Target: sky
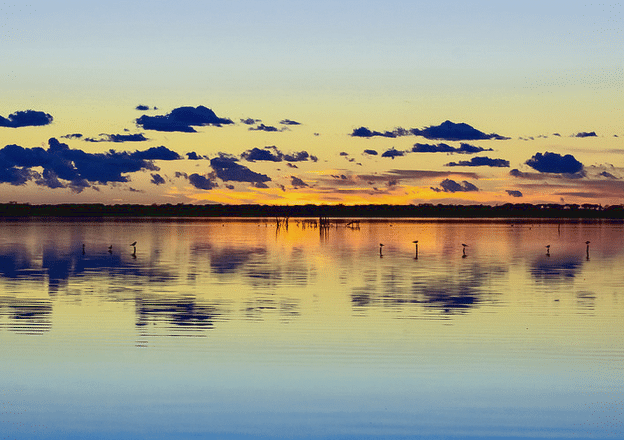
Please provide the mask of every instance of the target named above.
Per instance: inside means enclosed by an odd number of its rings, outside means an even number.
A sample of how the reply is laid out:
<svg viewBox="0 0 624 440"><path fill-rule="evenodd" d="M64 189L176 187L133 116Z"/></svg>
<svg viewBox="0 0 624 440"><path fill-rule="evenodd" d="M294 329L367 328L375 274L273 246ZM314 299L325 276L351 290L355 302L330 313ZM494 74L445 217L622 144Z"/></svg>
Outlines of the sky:
<svg viewBox="0 0 624 440"><path fill-rule="evenodd" d="M278 204L561 203L621 204L624 199L624 7L618 2L536 1L324 1L123 1L93 2L31 0L27 4L0 2L0 91L0 202L57 203L245 203Z"/></svg>

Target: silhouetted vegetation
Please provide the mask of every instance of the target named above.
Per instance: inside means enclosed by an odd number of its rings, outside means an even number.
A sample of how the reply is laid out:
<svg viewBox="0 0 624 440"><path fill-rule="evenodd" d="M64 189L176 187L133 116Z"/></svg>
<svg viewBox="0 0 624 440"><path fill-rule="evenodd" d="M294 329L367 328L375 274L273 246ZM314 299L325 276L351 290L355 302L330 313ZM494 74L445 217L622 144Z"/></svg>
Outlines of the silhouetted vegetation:
<svg viewBox="0 0 624 440"><path fill-rule="evenodd" d="M0 218L31 218L41 217L102 219L107 218L151 218L192 217L201 218L234 217L242 218L267 217L286 219L295 217L319 218L327 221L331 218L519 218L624 219L624 205L603 206L594 204L506 204L493 206L487 205L445 205L441 204L399 205L310 205L284 206L262 205L231 205L209 204L205 205L173 204L152 205L124 204L109 205L101 204L79 204L33 205L12 202L0 205Z"/></svg>

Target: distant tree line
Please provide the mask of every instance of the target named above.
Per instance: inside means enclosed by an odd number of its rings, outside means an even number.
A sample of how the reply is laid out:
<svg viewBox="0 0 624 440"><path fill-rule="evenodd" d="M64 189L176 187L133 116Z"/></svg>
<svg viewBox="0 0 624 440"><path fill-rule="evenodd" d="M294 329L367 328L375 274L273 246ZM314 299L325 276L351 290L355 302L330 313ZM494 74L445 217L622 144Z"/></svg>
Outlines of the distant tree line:
<svg viewBox="0 0 624 440"><path fill-rule="evenodd" d="M286 206L264 205L232 205L210 204L201 205L181 204L154 204L150 205L132 204L75 204L35 205L12 202L0 205L0 218L56 217L61 218L133 218L194 217L198 218L235 217L247 218L256 217L278 217L282 218L295 217L338 218L580 218L624 219L624 205L603 206L595 204L532 204L474 205L424 204L414 205L304 205Z"/></svg>

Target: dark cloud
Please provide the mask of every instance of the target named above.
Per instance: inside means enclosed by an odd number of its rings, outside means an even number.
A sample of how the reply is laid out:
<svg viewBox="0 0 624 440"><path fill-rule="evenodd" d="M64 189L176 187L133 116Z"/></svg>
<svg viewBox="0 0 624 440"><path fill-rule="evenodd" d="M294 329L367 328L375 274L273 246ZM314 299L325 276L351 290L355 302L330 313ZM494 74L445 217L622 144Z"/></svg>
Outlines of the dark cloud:
<svg viewBox="0 0 624 440"><path fill-rule="evenodd" d="M476 167L480 166L499 167L510 167L509 161L502 159L492 159L488 157L473 157L470 161L466 161L452 162L446 164L445 166L469 166Z"/></svg>
<svg viewBox="0 0 624 440"><path fill-rule="evenodd" d="M206 157L200 156L195 152L188 152L190 153L186 153L188 160L200 160Z"/></svg>
<svg viewBox="0 0 624 440"><path fill-rule="evenodd" d="M245 119L240 119L240 122L247 125L253 125L262 121L259 119L247 118Z"/></svg>
<svg viewBox="0 0 624 440"><path fill-rule="evenodd" d="M307 184L301 179L297 177L293 176L291 176L291 185L295 188L308 187L309 185Z"/></svg>
<svg viewBox="0 0 624 440"><path fill-rule="evenodd" d="M506 190L507 194L513 197L523 197L523 193L517 190Z"/></svg>
<svg viewBox="0 0 624 440"><path fill-rule="evenodd" d="M287 125L291 126L296 125L300 125L302 124L298 122L293 120L288 119L284 119L279 122L279 123L283 125Z"/></svg>
<svg viewBox="0 0 624 440"><path fill-rule="evenodd" d="M152 178L150 182L153 184L158 185L164 184L166 183L165 179L159 174L155 173L150 175Z"/></svg>
<svg viewBox="0 0 624 440"><path fill-rule="evenodd" d="M604 177L608 179L618 179L617 177L610 173L606 171L604 171L600 173L599 176Z"/></svg>
<svg viewBox="0 0 624 440"><path fill-rule="evenodd" d="M125 174L142 170L158 171L157 167L153 164L152 160L172 160L180 157L176 153L164 147L154 147L144 151L126 152L118 152L111 150L106 153L98 153L94 154L75 149L70 149L67 144L62 143L51 137L48 150L39 147L31 148L25 148L15 145L8 145L0 150L0 183L9 183L13 185L21 185L31 180L39 185L55 188L67 187L76 192L80 192L94 184L104 184L130 181ZM43 168L43 174L39 174L31 168Z"/></svg>
<svg viewBox="0 0 624 440"><path fill-rule="evenodd" d="M215 171L217 176L224 181L251 182L249 183L271 181L271 178L263 174L257 173L252 171L248 168L237 163L237 159L223 155L218 157L211 159L211 166Z"/></svg>
<svg viewBox="0 0 624 440"><path fill-rule="evenodd" d="M252 162L259 161L267 161L278 162L282 161L283 155L279 152L273 147L266 147L263 149L255 148L246 151L241 154L241 159Z"/></svg>
<svg viewBox="0 0 624 440"><path fill-rule="evenodd" d="M473 154L482 152L487 151L493 151L491 148L487 149L466 143L460 143L460 147L454 147L444 143L436 144L438 145L417 143L412 148L411 152L420 153L446 153L469 154Z"/></svg>
<svg viewBox="0 0 624 440"><path fill-rule="evenodd" d="M184 172L180 172L176 171L174 175L176 179L177 178L183 178L188 179L188 174Z"/></svg>
<svg viewBox="0 0 624 440"><path fill-rule="evenodd" d="M572 136L575 137L579 138L592 137L597 137L597 134L594 131L590 132L580 132Z"/></svg>
<svg viewBox="0 0 624 440"><path fill-rule="evenodd" d="M583 164L577 160L570 154L563 156L556 153L546 152L544 154L540 153L535 154L533 157L525 162L528 166L540 172L545 173L579 174L583 172Z"/></svg>
<svg viewBox="0 0 624 440"><path fill-rule="evenodd" d="M266 125L261 123L255 127L250 127L249 130L252 131L258 131L273 132L277 132L280 130L279 129L273 126L268 126Z"/></svg>
<svg viewBox="0 0 624 440"><path fill-rule="evenodd" d="M384 132L372 131L365 127L360 127L353 130L351 134L352 137L363 137L368 138L376 136L386 137L393 138L397 137L397 134L393 132L387 132L389 131Z"/></svg>
<svg viewBox="0 0 624 440"><path fill-rule="evenodd" d="M52 171L48 169L44 169L43 173L35 178L35 182L37 185L47 187L52 189L63 188L66 186L63 183L59 181L58 176Z"/></svg>
<svg viewBox="0 0 624 440"><path fill-rule="evenodd" d="M360 175L359 177L367 181L375 182L382 181L386 181L390 179L409 179L414 180L442 178L452 176L457 176L468 179L478 179L478 174L471 172L434 171L426 170L398 170L394 169L385 174Z"/></svg>
<svg viewBox="0 0 624 440"><path fill-rule="evenodd" d="M510 139L496 134L486 134L464 123L454 123L448 120L437 126L430 126L421 130L417 129L411 129L412 134L430 139L451 141L474 140L485 140L490 139L503 140Z"/></svg>
<svg viewBox="0 0 624 440"><path fill-rule="evenodd" d="M293 163L288 162L286 165L291 168L298 168L297 165L291 164Z"/></svg>
<svg viewBox="0 0 624 440"><path fill-rule="evenodd" d="M437 192L448 192L452 193L459 192L467 192L480 191L475 185L470 183L471 182L464 181L461 183L457 183L456 181L449 179L444 179L440 184L441 188L437 188L431 187L431 189Z"/></svg>
<svg viewBox="0 0 624 440"><path fill-rule="evenodd" d="M198 189L206 190L210 190L218 186L216 182L212 181L208 175L208 177L195 173L188 176L189 183Z"/></svg>
<svg viewBox="0 0 624 440"><path fill-rule="evenodd" d="M365 149L363 153L369 155L378 155L378 152L375 150L369 149Z"/></svg>
<svg viewBox="0 0 624 440"><path fill-rule="evenodd" d="M83 135L79 133L72 133L74 134L69 134L62 136L61 137L61 138L70 139L79 139L83 137Z"/></svg>
<svg viewBox="0 0 624 440"><path fill-rule="evenodd" d="M141 111L146 111L150 110L149 106L139 104L139 105L136 106L135 109Z"/></svg>
<svg viewBox="0 0 624 440"><path fill-rule="evenodd" d="M315 156L310 155L305 151L297 152L286 154L282 152L274 146L268 146L263 149L255 148L246 151L241 154L241 159L252 162L259 161L266 161L279 162L283 161L290 162L298 162L310 160L317 162L318 158Z"/></svg>
<svg viewBox="0 0 624 440"><path fill-rule="evenodd" d="M148 141L144 134L140 133L136 134L100 134L98 138L85 138L84 140L88 142L113 142L117 143L130 142L139 142Z"/></svg>
<svg viewBox="0 0 624 440"><path fill-rule="evenodd" d="M540 180L544 179L544 175L540 173L531 173L523 172L517 169L513 169L508 173L512 176L518 178L534 180Z"/></svg>
<svg viewBox="0 0 624 440"><path fill-rule="evenodd" d="M53 120L52 116L41 111L29 110L24 111L18 111L10 115L6 118L0 116L0 127L16 128L30 126L43 126L51 124Z"/></svg>
<svg viewBox="0 0 624 440"><path fill-rule="evenodd" d="M394 148L389 149L383 153L382 153L381 157L389 157L393 159L396 157L399 157L404 156L405 152L403 151L397 150L393 147Z"/></svg>
<svg viewBox="0 0 624 440"><path fill-rule="evenodd" d="M137 125L142 127L147 130L152 130L168 132L196 132L193 126L203 126L210 125L219 127L224 124L233 124L232 120L217 117L215 113L210 109L202 106L195 107L180 107L173 110L168 115L150 116L144 115L136 120Z"/></svg>
<svg viewBox="0 0 624 440"><path fill-rule="evenodd" d="M47 113L34 110L27 110L23 111L20 111L10 114L8 118L0 117L0 127L18 128L21 127L39 127L39 126L51 124L54 118Z"/></svg>
<svg viewBox="0 0 624 440"><path fill-rule="evenodd" d="M261 182L254 182L252 185L253 187L261 189L268 189L269 187L265 183Z"/></svg>
<svg viewBox="0 0 624 440"><path fill-rule="evenodd" d="M400 127L396 128L392 131L379 132L370 130L366 127L360 127L352 131L351 136L356 137L364 137L368 138L376 136L387 137L392 138L411 135L420 136L430 139L454 141L471 140L487 140L491 139L502 140L511 139L494 133L490 134L486 134L464 123L454 123L448 120L437 126L430 126L423 129L419 129L413 128L408 130Z"/></svg>
<svg viewBox="0 0 624 440"><path fill-rule="evenodd" d="M143 151L136 151L133 153L131 153L132 157L141 159L146 160L164 160L168 161L173 160L180 160L181 156L177 153L163 146L153 147Z"/></svg>

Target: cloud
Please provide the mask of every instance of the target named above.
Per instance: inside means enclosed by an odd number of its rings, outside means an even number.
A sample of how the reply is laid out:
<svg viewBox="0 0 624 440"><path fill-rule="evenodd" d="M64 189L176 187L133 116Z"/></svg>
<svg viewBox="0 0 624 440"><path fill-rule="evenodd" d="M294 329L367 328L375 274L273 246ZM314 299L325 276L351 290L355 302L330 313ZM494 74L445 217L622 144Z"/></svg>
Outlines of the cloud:
<svg viewBox="0 0 624 440"><path fill-rule="evenodd" d="M412 148L411 152L420 153L446 153L469 154L473 154L482 152L487 151L493 151L491 148L487 149L466 143L460 143L460 147L454 147L444 143L440 143L436 145L428 144L416 143Z"/></svg>
<svg viewBox="0 0 624 440"><path fill-rule="evenodd" d="M353 130L350 136L368 138L376 136L387 137L392 138L411 135L420 136L430 139L452 141L475 140L488 140L490 139L503 140L511 139L494 133L490 134L486 134L464 123L454 123L448 120L437 126L430 126L423 129L419 129L413 128L408 130L400 127L396 128L392 131L379 132L370 130L366 127L360 127Z"/></svg>
<svg viewBox="0 0 624 440"><path fill-rule="evenodd" d="M24 111L18 111L10 115L6 118L0 116L0 127L16 128L30 126L43 126L51 124L53 120L52 116L44 112L32 110L28 110Z"/></svg>
<svg viewBox="0 0 624 440"><path fill-rule="evenodd" d="M523 197L523 193L517 190L506 190L507 194L513 197Z"/></svg>
<svg viewBox="0 0 624 440"><path fill-rule="evenodd" d="M378 152L375 150L369 149L365 149L363 153L369 155L378 155Z"/></svg>
<svg viewBox="0 0 624 440"><path fill-rule="evenodd" d="M448 120L437 126L430 126L421 130L415 129L411 130L412 134L430 139L451 141L474 140L485 140L489 139L504 140L509 139L508 137L504 137L494 133L490 134L486 134L464 123L454 123Z"/></svg>
<svg viewBox="0 0 624 440"><path fill-rule="evenodd" d="M151 174L152 179L150 181L152 184L159 185L166 183L165 180L160 174L154 173L155 174Z"/></svg>
<svg viewBox="0 0 624 440"><path fill-rule="evenodd" d="M195 152L188 152L190 153L186 153L188 160L200 160L204 158L204 156L201 156L199 155Z"/></svg>
<svg viewBox="0 0 624 440"><path fill-rule="evenodd" d="M265 183L261 182L254 182L252 185L253 187L261 189L268 189L269 187Z"/></svg>
<svg viewBox="0 0 624 440"><path fill-rule="evenodd" d="M284 119L279 122L279 123L283 125L287 125L291 126L296 125L300 125L302 124L298 122L293 120L288 119Z"/></svg>
<svg viewBox="0 0 624 440"><path fill-rule="evenodd" d="M488 157L473 157L470 161L466 161L452 162L445 164L445 166L467 166L476 167L480 166L499 167L510 167L509 161L502 159L492 159Z"/></svg>
<svg viewBox="0 0 624 440"><path fill-rule="evenodd" d="M69 134L62 136L61 137L61 138L70 139L79 139L83 137L83 135L79 133L72 133L74 134Z"/></svg>
<svg viewBox="0 0 624 440"><path fill-rule="evenodd" d="M383 153L382 153L381 157L389 157L393 159L396 157L399 157L404 156L405 152L404 151L396 150L393 146L392 148L387 150Z"/></svg>
<svg viewBox="0 0 624 440"><path fill-rule="evenodd" d="M131 153L132 157L141 159L146 160L164 160L168 161L173 160L180 160L181 156L177 153L163 146L153 147L143 151L136 151L133 153Z"/></svg>
<svg viewBox="0 0 624 440"><path fill-rule="evenodd" d="M194 173L188 176L189 183L198 189L210 190L218 186L216 182L212 181L208 175L208 177Z"/></svg>
<svg viewBox="0 0 624 440"><path fill-rule="evenodd" d="M144 105L140 104L135 107L135 110L143 111L147 111L150 110L149 106Z"/></svg>
<svg viewBox="0 0 624 440"><path fill-rule="evenodd" d="M260 161L266 161L279 162L283 161L290 162L298 162L310 160L317 163L318 159L316 156L310 155L305 151L296 152L288 154L283 153L274 146L268 146L261 149L256 147L241 154L241 159L251 162Z"/></svg>
<svg viewBox="0 0 624 440"><path fill-rule="evenodd" d="M563 156L556 153L546 152L544 154L538 153L528 160L525 163L532 168L540 172L545 173L580 174L583 170L583 164L577 160L570 154Z"/></svg>
<svg viewBox="0 0 624 440"><path fill-rule="evenodd" d="M157 167L153 164L152 160L173 160L180 157L176 153L164 147L154 147L144 151L126 152L118 152L111 150L106 153L87 153L83 151L69 148L67 144L62 143L52 137L48 142L49 146L47 150L40 147L30 148L24 148L17 145L8 145L0 150L0 183L9 183L13 185L22 185L32 180L37 184L51 188L69 188L76 192L80 192L94 184L104 184L122 182L128 182L127 173L145 170L158 171ZM31 168L43 168L42 175Z"/></svg>
<svg viewBox="0 0 624 440"><path fill-rule="evenodd" d="M240 119L240 122L247 125L253 125L262 121L260 119L246 118L244 119Z"/></svg>
<svg viewBox="0 0 624 440"><path fill-rule="evenodd" d="M307 184L301 179L297 177L293 176L291 176L291 183L294 188L309 187L309 185Z"/></svg>
<svg viewBox="0 0 624 440"><path fill-rule="evenodd" d="M252 131L258 131L273 132L277 132L280 130L273 126L268 126L264 124L261 123L255 127L250 127L249 130Z"/></svg>
<svg viewBox="0 0 624 440"><path fill-rule="evenodd" d="M151 130L169 132L196 132L193 126L203 126L210 125L219 127L224 124L233 124L232 120L217 117L215 113L210 109L202 106L195 107L180 107L173 110L168 115L150 116L144 115L136 120L136 124L143 127L146 130Z"/></svg>
<svg viewBox="0 0 624 440"><path fill-rule="evenodd" d="M599 176L604 177L608 179L618 179L617 177L610 173L606 171L604 171L600 173Z"/></svg>
<svg viewBox="0 0 624 440"><path fill-rule="evenodd" d="M471 182L464 181L461 183L457 183L456 181L449 179L445 179L440 183L441 189L437 188L431 187L431 189L437 192L448 192L452 193L459 192L467 192L480 191L475 185L470 183Z"/></svg>
<svg viewBox="0 0 624 440"><path fill-rule="evenodd" d="M372 131L365 127L360 127L353 130L351 134L352 137L362 137L369 138L375 136L377 136L393 138L397 137L397 134L393 132L387 132L389 131L384 132Z"/></svg>
<svg viewBox="0 0 624 440"><path fill-rule="evenodd" d="M412 180L431 179L453 176L458 176L463 178L478 179L478 174L471 172L434 171L428 170L401 170L393 169L384 174L378 174L360 175L359 177L365 180L373 182L380 181L385 181L389 179L408 179Z"/></svg>
<svg viewBox="0 0 624 440"><path fill-rule="evenodd" d="M241 159L252 162L259 161L267 161L278 162L282 161L283 155L279 152L273 147L266 147L263 149L255 148L246 151L241 154Z"/></svg>
<svg viewBox="0 0 624 440"><path fill-rule="evenodd" d="M251 182L249 183L271 181L271 178L266 175L254 172L248 168L237 163L237 159L222 154L221 156L211 159L211 166L215 171L217 176L224 181Z"/></svg>
<svg viewBox="0 0 624 440"><path fill-rule="evenodd" d="M141 133L136 134L100 134L98 138L85 138L84 140L88 142L113 142L117 143L130 142L137 142L148 141L149 139L145 137L145 135Z"/></svg>
<svg viewBox="0 0 624 440"><path fill-rule="evenodd" d="M597 137L597 134L594 131L590 132L580 132L572 136L575 137L579 138L592 137Z"/></svg>
<svg viewBox="0 0 624 440"><path fill-rule="evenodd" d="M518 178L534 180L540 180L544 179L544 175L540 173L531 173L523 172L517 169L513 169L508 173L512 176Z"/></svg>

